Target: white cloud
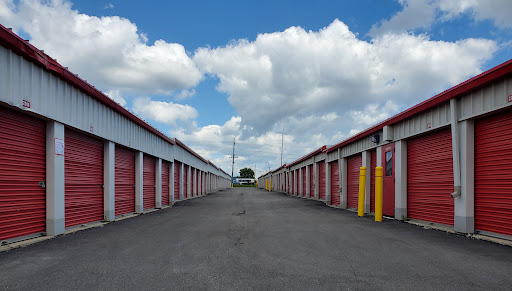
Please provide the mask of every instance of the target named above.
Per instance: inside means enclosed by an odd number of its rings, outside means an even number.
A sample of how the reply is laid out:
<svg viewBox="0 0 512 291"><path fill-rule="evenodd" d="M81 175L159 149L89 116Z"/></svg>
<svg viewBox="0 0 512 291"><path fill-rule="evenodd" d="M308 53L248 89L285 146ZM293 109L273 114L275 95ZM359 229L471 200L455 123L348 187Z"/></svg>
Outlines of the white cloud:
<svg viewBox="0 0 512 291"><path fill-rule="evenodd" d="M198 84L201 79L202 75L188 55L181 44L169 43L159 39L152 44L147 44L147 36L138 30L137 26L128 19L116 16L95 17L80 13L72 8L72 4L64 0L57 0L40 2L35 0L22 0L18 5L14 5L12 1L3 0L0 4L0 23L12 27L16 30L22 30L29 34L33 44L55 58L63 65L69 67L74 72L79 72L80 76L96 86L104 90L117 89L124 93L151 94L169 94L173 91L192 87Z"/></svg>
<svg viewBox="0 0 512 291"><path fill-rule="evenodd" d="M395 33L401 33L420 28L429 28L432 23L434 22L436 14L436 7L433 6L431 0L415 0L411 1L407 0L398 0L403 7L403 10L394 15L391 19L383 21L379 25L375 24L372 28L369 33L373 38L381 34L392 32Z"/></svg>
<svg viewBox="0 0 512 291"><path fill-rule="evenodd" d="M494 24L499 27L506 28L512 28L512 18L510 15L512 11L512 1L508 0L475 0L470 2L476 2L476 5L472 7L472 12L474 13L475 19L480 20L489 19L493 20ZM443 0L443 2L447 2L447 0Z"/></svg>
<svg viewBox="0 0 512 291"><path fill-rule="evenodd" d="M321 31L306 31L299 27L292 27L284 31L258 35L255 41L240 40L215 49L203 48L196 50L194 60L205 73L214 74L220 79L218 90L229 94L229 101L239 113L246 128L255 130L251 134L257 136L271 130L279 132L283 126L289 128L295 123L295 131L310 132L304 122L309 124L310 118L334 119L334 113L343 120L348 120L350 111L364 111L368 103L382 108L391 98L400 107L409 106L481 72L482 64L491 58L497 47L495 42L483 39L466 39L455 42L431 41L427 35L399 34L385 34L369 42L360 40L342 21L336 20ZM314 130L325 130L325 119L311 125ZM337 124L346 132L357 126Z"/></svg>
<svg viewBox="0 0 512 291"><path fill-rule="evenodd" d="M13 11L15 8L15 6L13 0L0 0L0 19L10 19L13 15ZM2 23L5 27L6 23L3 22Z"/></svg>
<svg viewBox="0 0 512 291"><path fill-rule="evenodd" d="M175 99L178 100L183 100L194 96L196 93L195 89L187 90L184 89L175 96Z"/></svg>
<svg viewBox="0 0 512 291"><path fill-rule="evenodd" d="M192 120L197 118L198 113L196 109L188 105L176 104L172 102L156 101L151 100L148 96L134 99L133 108L133 112L141 117L145 119L150 119L160 123L170 125L175 127L177 120L186 121Z"/></svg>
<svg viewBox="0 0 512 291"><path fill-rule="evenodd" d="M122 97L119 91L120 90L110 90L106 92L103 93L109 97L122 106L125 107L126 103L127 104L126 100Z"/></svg>
<svg viewBox="0 0 512 291"><path fill-rule="evenodd" d="M113 9L115 7L112 3L108 3L108 4L104 6L104 9Z"/></svg>
<svg viewBox="0 0 512 291"><path fill-rule="evenodd" d="M349 112L349 113L353 120L353 124L366 128L386 119L393 115L395 113L399 111L400 107L395 104L391 101L387 101L381 108L378 104L372 104L366 105L363 110L357 110Z"/></svg>
<svg viewBox="0 0 512 291"><path fill-rule="evenodd" d="M433 23L453 20L463 14L467 14L477 21L486 20L488 19L494 22L494 25L501 28L508 28L512 27L512 19L509 14L512 10L512 1L508 0L398 0L403 8L388 20L385 20L378 24L374 25L369 33L370 36L375 37L387 33L401 33L418 29L428 29Z"/></svg>

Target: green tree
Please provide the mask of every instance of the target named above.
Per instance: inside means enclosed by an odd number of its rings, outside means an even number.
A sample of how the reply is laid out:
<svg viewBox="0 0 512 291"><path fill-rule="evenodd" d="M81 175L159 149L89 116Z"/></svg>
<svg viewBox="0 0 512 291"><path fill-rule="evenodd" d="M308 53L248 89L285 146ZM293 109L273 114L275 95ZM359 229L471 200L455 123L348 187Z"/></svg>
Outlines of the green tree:
<svg viewBox="0 0 512 291"><path fill-rule="evenodd" d="M254 178L254 171L252 169L248 168L244 168L240 170L240 177L243 178Z"/></svg>

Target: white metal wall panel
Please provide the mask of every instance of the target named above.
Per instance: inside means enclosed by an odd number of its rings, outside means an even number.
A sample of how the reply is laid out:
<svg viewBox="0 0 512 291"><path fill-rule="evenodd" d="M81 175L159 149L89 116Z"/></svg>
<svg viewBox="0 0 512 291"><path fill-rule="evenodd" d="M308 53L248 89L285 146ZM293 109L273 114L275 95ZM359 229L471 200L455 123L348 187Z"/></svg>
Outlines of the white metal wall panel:
<svg viewBox="0 0 512 291"><path fill-rule="evenodd" d="M459 120L463 120L484 114L496 110L507 107L512 106L512 102L509 103L508 96L512 94L512 78L508 78L503 80L497 81L490 85L482 88L464 96L459 99Z"/></svg>
<svg viewBox="0 0 512 291"><path fill-rule="evenodd" d="M327 162L331 162L338 159L338 150L337 150L327 153Z"/></svg>
<svg viewBox="0 0 512 291"><path fill-rule="evenodd" d="M345 157L350 156L363 151L372 149L377 147L378 146L383 144L382 139L382 131L379 131L374 134L380 134L380 141L378 144L371 142L371 136L368 136L360 139L354 142L344 146L341 149L341 157ZM334 151L330 153L328 154L330 154L334 152Z"/></svg>
<svg viewBox="0 0 512 291"><path fill-rule="evenodd" d="M424 112L415 115L412 118L393 124L393 128L394 140L398 140L403 139L417 135L426 132L440 128L450 124L451 121L450 116L450 108L449 101Z"/></svg>
<svg viewBox="0 0 512 291"><path fill-rule="evenodd" d="M180 146L175 144L174 149L174 159L198 169L202 170L203 171L209 171L218 175L223 174L223 173L219 171L210 165L205 163L195 156Z"/></svg>
<svg viewBox="0 0 512 291"><path fill-rule="evenodd" d="M13 53L0 45L0 101L19 108L36 113L49 118L124 146L150 154L166 160L173 160L173 154L172 145L129 120L121 114L115 112L54 75ZM30 109L23 107L23 100L30 102Z"/></svg>

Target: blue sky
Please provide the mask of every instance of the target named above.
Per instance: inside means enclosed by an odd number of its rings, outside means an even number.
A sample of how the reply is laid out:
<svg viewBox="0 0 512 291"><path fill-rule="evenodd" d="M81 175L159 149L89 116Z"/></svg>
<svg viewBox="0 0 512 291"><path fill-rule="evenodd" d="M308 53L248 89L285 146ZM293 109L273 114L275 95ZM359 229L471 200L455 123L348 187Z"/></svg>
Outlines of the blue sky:
<svg viewBox="0 0 512 291"><path fill-rule="evenodd" d="M171 137L178 137L206 158L230 172L230 156L233 137L237 140L235 175L240 167L256 167L258 176L265 169L279 167L282 138L284 142L284 162L290 162L324 144L334 144L439 92L510 59L512 54L512 1L498 0L296 1L76 1L0 0L0 23L16 32L103 91L112 98Z"/></svg>

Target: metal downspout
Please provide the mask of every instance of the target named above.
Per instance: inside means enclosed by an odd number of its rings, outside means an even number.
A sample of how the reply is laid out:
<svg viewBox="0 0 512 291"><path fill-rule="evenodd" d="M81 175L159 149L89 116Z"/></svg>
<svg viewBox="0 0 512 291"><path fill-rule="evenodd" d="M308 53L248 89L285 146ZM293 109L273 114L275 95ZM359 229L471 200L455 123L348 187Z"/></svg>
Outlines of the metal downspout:
<svg viewBox="0 0 512 291"><path fill-rule="evenodd" d="M461 178L460 157L459 134L458 120L458 116L457 103L455 97L450 100L450 112L451 122L452 144L453 165L454 185L454 192L450 194L452 198L460 197L461 193Z"/></svg>

